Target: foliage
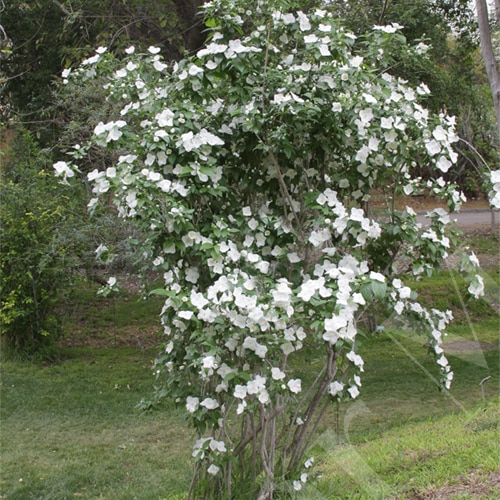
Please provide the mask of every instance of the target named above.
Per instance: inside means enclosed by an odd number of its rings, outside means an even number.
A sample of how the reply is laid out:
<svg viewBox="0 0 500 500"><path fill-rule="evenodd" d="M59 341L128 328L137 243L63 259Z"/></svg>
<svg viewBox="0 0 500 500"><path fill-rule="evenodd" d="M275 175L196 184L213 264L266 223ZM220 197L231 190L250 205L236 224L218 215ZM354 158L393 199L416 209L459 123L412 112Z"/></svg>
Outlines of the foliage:
<svg viewBox="0 0 500 500"><path fill-rule="evenodd" d="M397 53L391 72L409 81L411 86L424 82L432 92L425 105L435 113L445 109L448 114L456 116L457 130L460 141L455 147L459 155L457 168L445 175L446 180L457 183L467 196L478 197L482 189L482 178L484 171L498 164L500 159L497 147L494 110L491 104L491 93L488 87L483 63L478 64L478 30L476 18L469 2L462 0L458 1L440 0L419 0L409 3L402 0L387 2L376 2L366 0L359 2L332 2L335 13L346 20L347 25L357 34L369 31L373 25L396 23L402 26L401 31L410 44L423 44L422 48L428 51L430 57L417 61Z"/></svg>
<svg viewBox="0 0 500 500"><path fill-rule="evenodd" d="M125 2L114 0L60 0L35 0L28 2L21 0L12 0L8 2L1 2L0 47L2 62L0 73L0 113L5 118L21 115L31 131L35 131L44 143L53 143L59 132L53 117L52 90L55 76L64 68L89 55L97 44L105 44L114 50L119 50L131 43L144 48L153 43L161 47L164 55L169 59L179 59L184 51L197 49L203 41L200 23L196 23L197 5L200 1L180 0L165 0L154 2L147 0L129 0Z"/></svg>
<svg viewBox="0 0 500 500"><path fill-rule="evenodd" d="M58 296L71 282L71 273L74 263L73 253L75 232L72 224L75 214L71 211L79 191L71 191L55 182L50 168L51 162L49 157L39 149L29 134L15 130L11 151L5 151L2 167L0 193L0 225L2 250L0 260L1 299L0 314L2 333L9 349L23 355L43 352L43 347L58 335L58 321L53 309Z"/></svg>
<svg viewBox="0 0 500 500"><path fill-rule="evenodd" d="M84 85L96 78L106 78L107 97L121 105L120 118L97 124L90 144L75 147L72 162L59 161L53 166L64 181L74 176L90 147L101 146L120 155L114 164L88 173L95 197L88 203L91 210L111 193L121 215L143 230L143 260L163 275L165 285L154 292L166 299L161 315L166 341L156 363L160 395L168 395L181 405L199 434L193 453L196 464L190 495L231 498L235 490L252 497L272 498L276 491L300 490L307 477L305 454L329 402L357 398L365 363L359 353L359 338L369 312L382 309L418 322L440 371L440 384L449 389L453 375L440 343L451 316L450 312L424 308L399 276L432 274L451 247L448 211L438 208L427 215L427 225L421 226L411 208L396 210L394 198L428 190L446 201L450 210L458 209L463 197L441 177L456 164L454 120L444 115L435 116L421 105L429 92L424 84L414 89L389 72L396 57L421 59L423 50L407 46L397 24L377 27L358 39L325 10L282 12L271 2L258 2L250 12L244 2L218 0L205 5L205 23L211 28L208 45L194 56L170 66L164 63L156 46L143 53L130 46L121 61L101 47L77 69L64 71L64 78ZM308 380L290 370L303 348L311 349L322 359L315 376ZM468 292L478 297L484 289L474 254L463 259L462 269L472 277ZM375 218L370 202L373 191L383 192L388 203ZM433 173L428 181L413 175L419 164Z"/></svg>

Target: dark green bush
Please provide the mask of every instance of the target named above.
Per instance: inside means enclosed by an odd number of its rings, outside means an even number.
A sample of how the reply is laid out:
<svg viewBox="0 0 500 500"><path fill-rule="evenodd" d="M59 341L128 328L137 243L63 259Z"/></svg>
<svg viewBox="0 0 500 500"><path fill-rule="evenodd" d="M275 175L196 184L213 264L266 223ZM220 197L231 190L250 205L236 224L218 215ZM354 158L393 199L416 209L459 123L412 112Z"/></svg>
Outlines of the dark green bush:
<svg viewBox="0 0 500 500"><path fill-rule="evenodd" d="M3 143L0 195L0 274L1 292L0 309L1 333L4 346L9 351L25 355L46 352L46 347L57 337L59 320L53 311L59 295L71 282L75 261L74 243L71 232L74 227L77 212L74 208L76 204L77 191L61 186L53 174L52 162L49 155L39 149L36 143L28 134L19 130L10 131L3 136L12 138Z"/></svg>

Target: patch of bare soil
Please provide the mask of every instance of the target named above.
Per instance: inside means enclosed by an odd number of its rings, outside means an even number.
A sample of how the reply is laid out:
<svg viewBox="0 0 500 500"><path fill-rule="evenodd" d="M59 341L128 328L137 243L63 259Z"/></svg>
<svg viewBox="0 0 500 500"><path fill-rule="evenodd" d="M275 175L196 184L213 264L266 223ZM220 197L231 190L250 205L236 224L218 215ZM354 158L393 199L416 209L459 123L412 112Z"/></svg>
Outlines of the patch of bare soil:
<svg viewBox="0 0 500 500"><path fill-rule="evenodd" d="M120 347L134 347L143 350L157 346L161 341L161 336L159 332L159 326L154 323L151 327L145 328L138 328L134 326L115 328L100 328L90 333L84 334L80 331L73 332L71 336L64 337L59 340L59 345L66 347L88 347L97 349L101 348Z"/></svg>
<svg viewBox="0 0 500 500"><path fill-rule="evenodd" d="M481 352L492 350L497 348L498 346L490 343L477 341L465 340L458 341L454 341L444 344L444 348L447 353L454 354L466 353Z"/></svg>
<svg viewBox="0 0 500 500"><path fill-rule="evenodd" d="M472 498L500 498L500 469L486 476L472 472L466 476L461 476L455 483L438 488L428 488L426 491L419 493L414 492L407 497L412 500L444 500L449 499L458 495L467 495Z"/></svg>
<svg viewBox="0 0 500 500"><path fill-rule="evenodd" d="M482 269L487 270L494 269L500 265L500 248L499 253L495 254L477 253L476 256ZM460 261L462 257L459 253L452 255L448 256L443 263L443 268L450 270L457 270L459 267ZM491 231L488 233L491 234Z"/></svg>

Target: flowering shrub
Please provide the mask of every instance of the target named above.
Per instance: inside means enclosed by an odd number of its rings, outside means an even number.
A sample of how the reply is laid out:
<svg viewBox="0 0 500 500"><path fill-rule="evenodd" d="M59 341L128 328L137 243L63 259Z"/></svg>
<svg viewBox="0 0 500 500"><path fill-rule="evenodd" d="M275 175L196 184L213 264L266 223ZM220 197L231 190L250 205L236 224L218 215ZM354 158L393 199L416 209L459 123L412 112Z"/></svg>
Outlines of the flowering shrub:
<svg viewBox="0 0 500 500"><path fill-rule="evenodd" d="M231 498L233 493L270 499L277 488L300 490L314 461L304 455L328 401L358 397L365 363L358 352L357 336L367 314L376 307L419 321L435 358L443 387L449 388L453 375L440 343L452 313L425 309L404 281L404 276L434 272L451 247L448 211L439 208L429 212L423 225L410 207L397 208L395 198L428 191L446 201L449 210L457 210L465 197L441 178L456 162L454 120L444 115L432 116L421 103L429 91L423 84L415 89L390 74L390 54L401 50L422 58L422 49L407 47L397 25L375 27L367 37L358 39L325 11L287 13L270 8L271 2L256 2L249 12L241 0L217 0L204 5L205 21L211 29L207 45L195 55L171 66L164 63L156 47L140 55L131 46L120 61L101 48L79 68L63 75L81 82L107 75L108 98L123 103L120 115L95 127L92 143L119 152L117 164L89 173L95 196L89 203L90 210L110 191L122 217L135 221L144 230L143 256L152 267L163 272L164 286L153 292L166 297L161 316L166 339L155 365L162 392L181 404L200 435L192 450L196 465L190 495ZM323 360L313 381L303 379L290 365L303 349L311 349ZM89 145L76 148L74 162L58 162L55 169L64 180L72 175ZM427 181L414 175L417 165L425 165L433 175ZM476 259L471 255L464 268L475 275ZM471 291L480 294L479 275L472 279ZM382 205L373 204L374 193L384 196Z"/></svg>

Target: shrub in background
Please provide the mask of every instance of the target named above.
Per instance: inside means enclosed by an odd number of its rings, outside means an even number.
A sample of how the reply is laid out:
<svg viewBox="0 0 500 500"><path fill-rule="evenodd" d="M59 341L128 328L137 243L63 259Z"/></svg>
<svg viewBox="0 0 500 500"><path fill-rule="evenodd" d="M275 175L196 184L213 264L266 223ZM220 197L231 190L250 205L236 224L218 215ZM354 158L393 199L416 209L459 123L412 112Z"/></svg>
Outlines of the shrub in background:
<svg viewBox="0 0 500 500"><path fill-rule="evenodd" d="M32 137L21 129L4 135L11 138L8 151L5 142L1 174L0 197L0 240L1 244L0 265L1 298L0 307L1 334L7 348L19 355L33 355L53 340L58 333L58 322L54 309L59 293L71 284L76 264L74 226L78 213L75 209L79 195L78 190L71 190L55 181L52 174L50 157L47 153L40 150Z"/></svg>

